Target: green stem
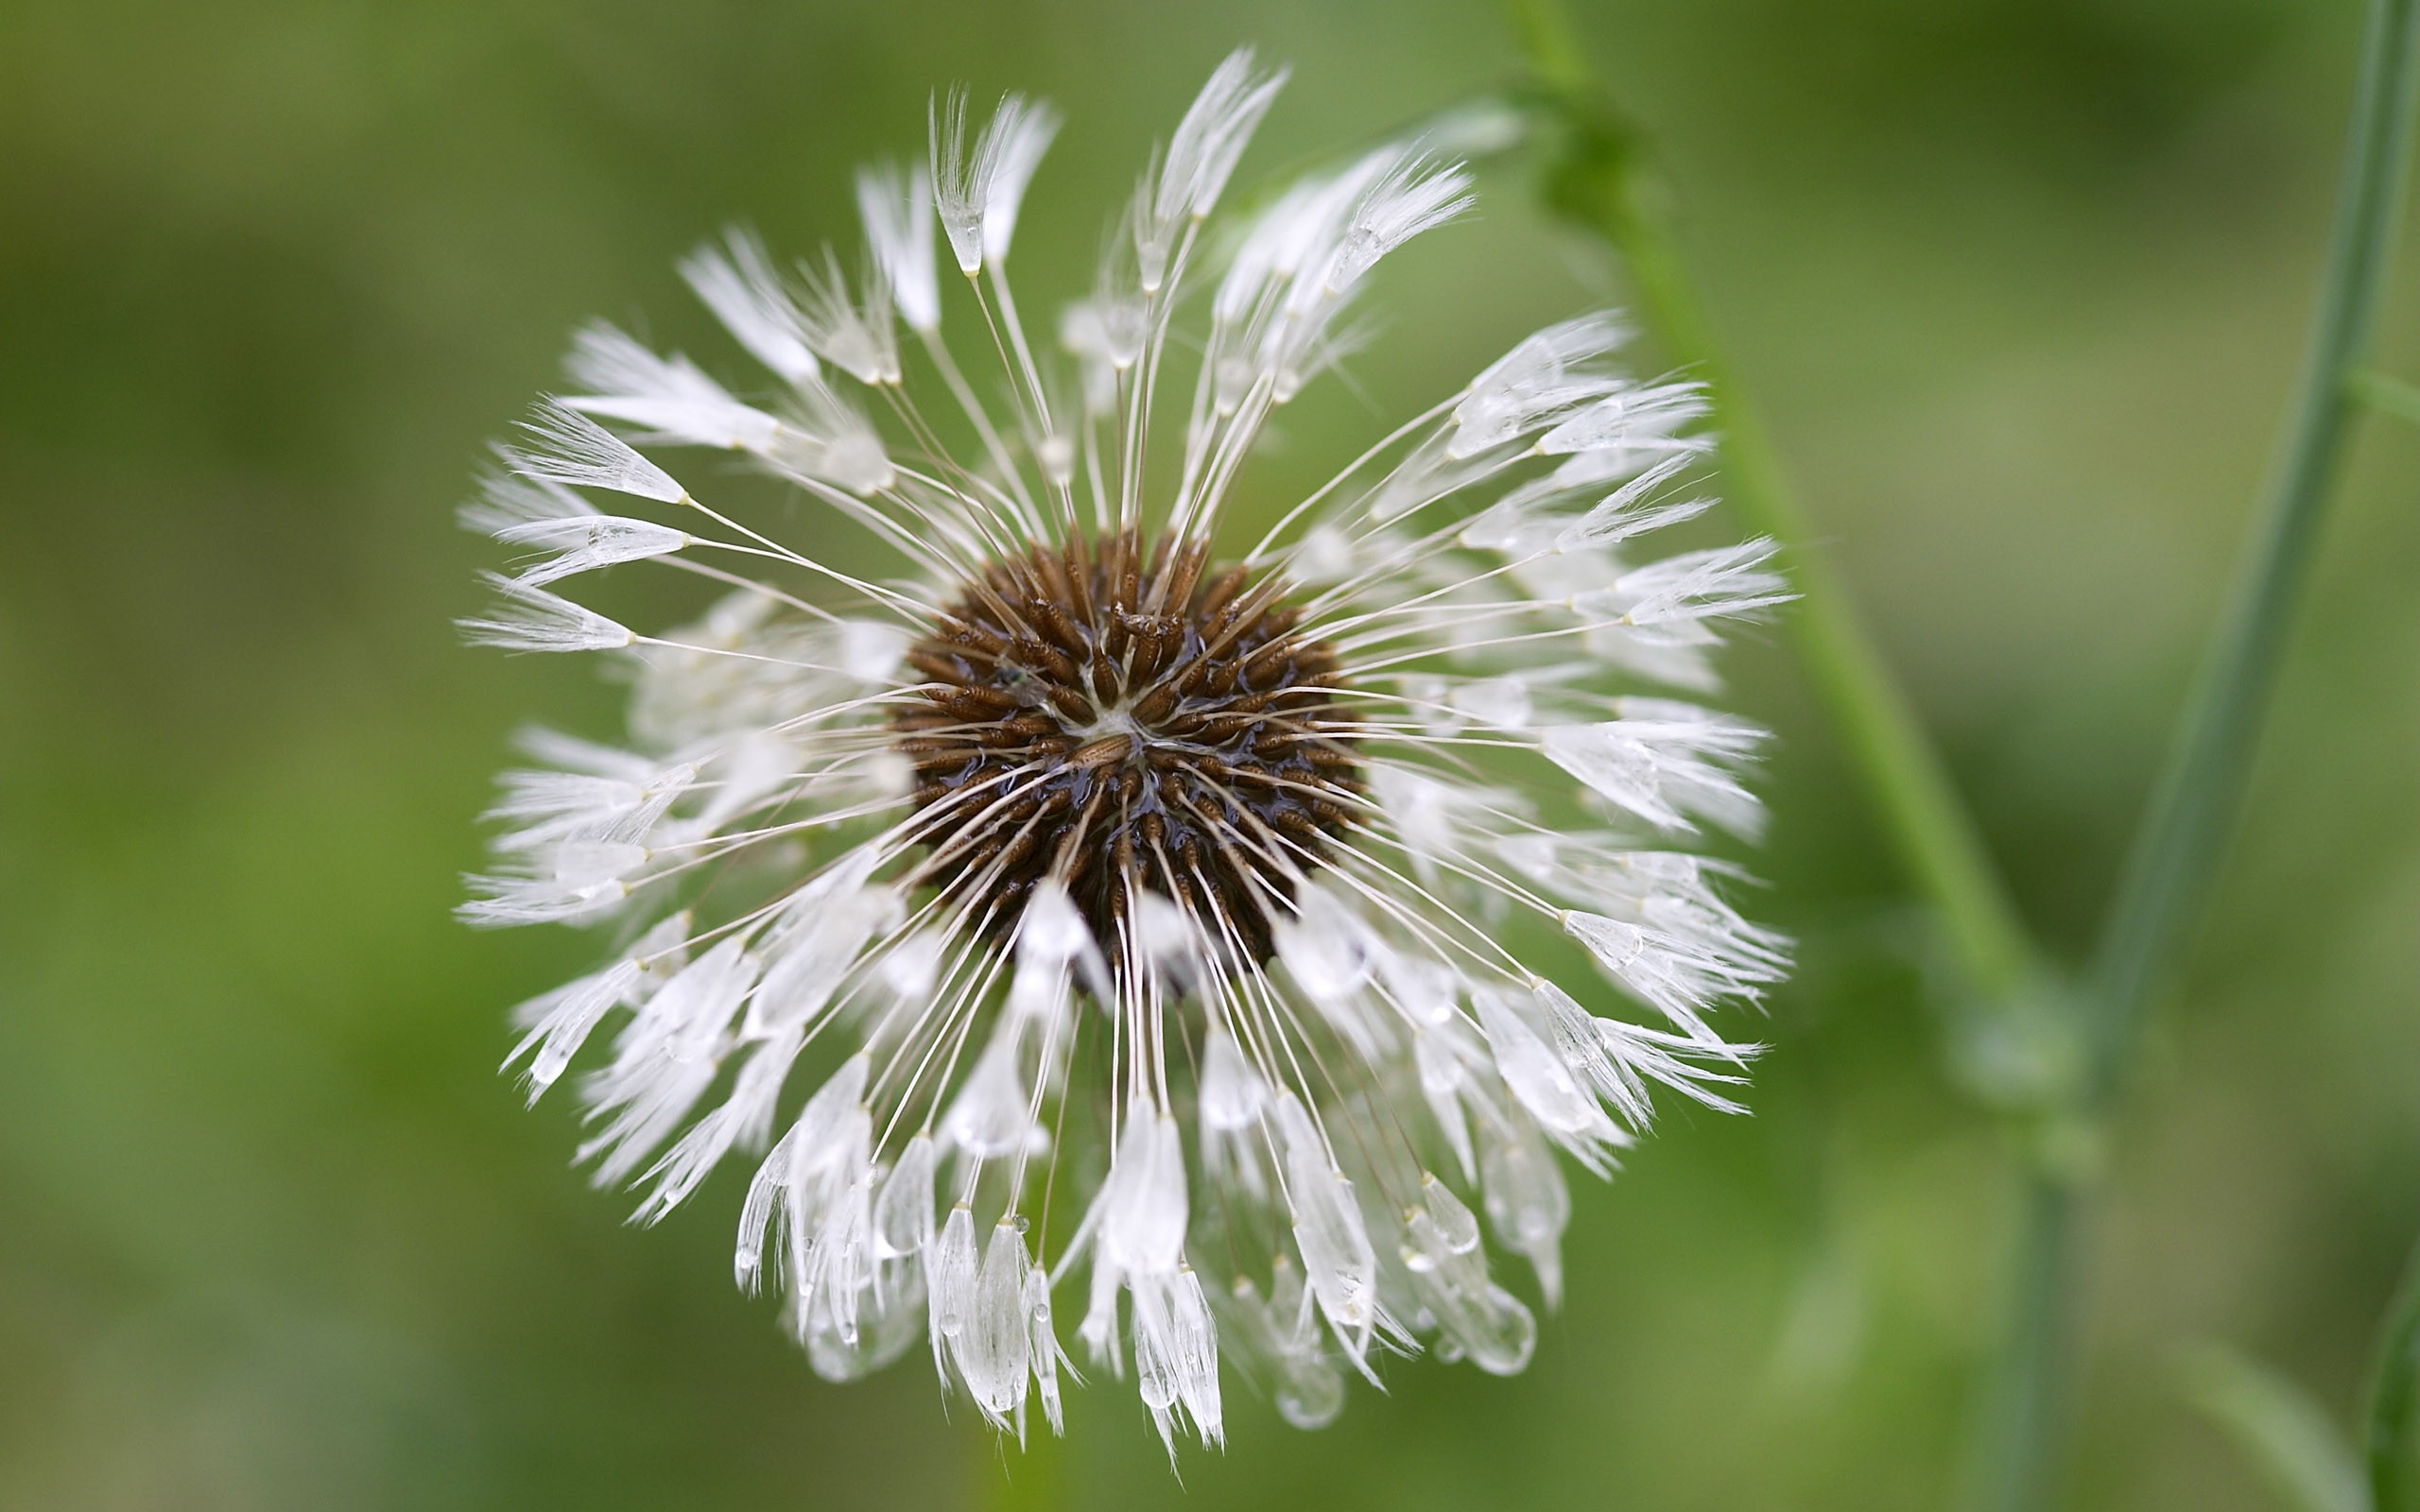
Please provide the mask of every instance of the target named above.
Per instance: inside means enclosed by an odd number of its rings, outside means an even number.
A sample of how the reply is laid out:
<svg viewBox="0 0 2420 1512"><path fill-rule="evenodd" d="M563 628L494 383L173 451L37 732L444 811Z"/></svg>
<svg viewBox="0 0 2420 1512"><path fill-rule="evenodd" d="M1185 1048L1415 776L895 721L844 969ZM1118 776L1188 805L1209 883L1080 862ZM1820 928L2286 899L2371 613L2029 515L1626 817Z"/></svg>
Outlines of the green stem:
<svg viewBox="0 0 2420 1512"><path fill-rule="evenodd" d="M2330 261L2310 359L2257 547L2201 681L2131 860L2091 978L2084 1081L2054 1121L2079 1139L2044 1138L2043 1149L2090 1147L2092 1131L2120 1092L2147 1007L2187 942L2239 805L2257 732L2350 421L2358 370L2373 334L2409 137L2415 0L2374 0ZM1664 223L1642 200L1637 136L1599 90L1558 0L1505 0L1540 93L1567 139L1547 186L1552 209L1608 241L1628 261L1651 320L1709 385L1724 432L1727 472L1735 506L1790 550L1804 598L1793 625L1800 652L1913 877L1941 912L1976 988L2001 996L2024 987L2031 952L1962 810L1828 566L1807 549L1807 533L1761 428L1724 369ZM1996 1367L1982 1444L1983 1504L2014 1512L2045 1504L2059 1472L2076 1332L2077 1268L2087 1183L2083 1165L2037 1162L2031 1172L2014 1265L2010 1334ZM2405 395L2371 379L2364 396L2391 409ZM2381 1397L2412 1389L2408 1372L2382 1380Z"/></svg>
<svg viewBox="0 0 2420 1512"><path fill-rule="evenodd" d="M2373 0L2329 260L2308 363L2291 412L2291 434L2273 485L2263 525L2187 714L2127 868L2095 966L2090 997L2098 1011L2092 1041L2093 1106L2104 1108L2118 1089L2147 1008L2187 946L2241 804L2258 733L2355 411L2353 382L2373 342L2410 146L2417 0Z"/></svg>
<svg viewBox="0 0 2420 1512"><path fill-rule="evenodd" d="M1638 135L1612 106L1576 43L1559 0L1505 0L1548 122L1564 135L1545 186L1551 210L1609 244L1624 259L1643 312L1673 356L1706 385L1720 430L1726 494L1739 516L1783 547L1799 598L1787 622L1809 679L1912 880L1938 911L1972 989L1988 1000L2009 997L2032 974L2033 949L1952 785L1831 564L1818 550L1757 415L1719 356L1719 344L1687 276L1671 232L1642 193Z"/></svg>
<svg viewBox="0 0 2420 1512"><path fill-rule="evenodd" d="M2087 1132L2105 1118L2123 1091L2143 1021L2189 941L2242 802L2258 733L2354 413L2354 379L2372 341L2410 145L2417 0L2374 0L2326 273L2311 349L2260 533L2187 713L2119 888L2086 993L2086 1076L2074 1115ZM2083 1193L2079 1187L2058 1203L2030 1202L2017 1243L2022 1263L2014 1315L1990 1398L1997 1405L1984 1439L1986 1504L2010 1512L2045 1505L2065 1454L2066 1377L2083 1289L2072 1277ZM2038 1187L2061 1181L2048 1171L2033 1177Z"/></svg>
<svg viewBox="0 0 2420 1512"><path fill-rule="evenodd" d="M2071 1174L2034 1166L2025 1176L2024 1204L2007 1286L2005 1334L1985 1385L1966 1502L1979 1512L2020 1512L2048 1503L2058 1466L2054 1456L2036 1452L2038 1446L2056 1442L2068 1404L2071 1357L2079 1341L2069 1299L2074 1294L2082 1246L2083 1192Z"/></svg>
<svg viewBox="0 0 2420 1512"><path fill-rule="evenodd" d="M2373 1512L2420 1512L2420 1249L2416 1247L2382 1330L2367 1413L2367 1466Z"/></svg>

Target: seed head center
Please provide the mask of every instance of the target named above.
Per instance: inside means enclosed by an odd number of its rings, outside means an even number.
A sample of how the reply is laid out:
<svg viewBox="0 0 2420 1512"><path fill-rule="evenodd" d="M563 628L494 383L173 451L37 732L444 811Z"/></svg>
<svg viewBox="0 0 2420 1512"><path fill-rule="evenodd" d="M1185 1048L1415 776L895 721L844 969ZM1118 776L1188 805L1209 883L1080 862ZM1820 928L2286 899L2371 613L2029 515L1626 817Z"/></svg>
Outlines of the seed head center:
<svg viewBox="0 0 2420 1512"><path fill-rule="evenodd" d="M1236 566L1208 576L1201 545L1144 550L1131 533L1042 547L994 561L973 576L908 658L926 686L893 720L894 746L915 770L916 835L927 848L916 880L938 887L995 933L1019 918L1026 896L1047 876L1064 885L1115 965L1124 949L1132 891L1141 887L1174 899L1206 927L1214 950L1262 960L1302 878L1323 862L1360 799L1357 756L1334 700L1339 659L1327 643L1298 633L1301 611L1285 598L1283 581Z"/></svg>

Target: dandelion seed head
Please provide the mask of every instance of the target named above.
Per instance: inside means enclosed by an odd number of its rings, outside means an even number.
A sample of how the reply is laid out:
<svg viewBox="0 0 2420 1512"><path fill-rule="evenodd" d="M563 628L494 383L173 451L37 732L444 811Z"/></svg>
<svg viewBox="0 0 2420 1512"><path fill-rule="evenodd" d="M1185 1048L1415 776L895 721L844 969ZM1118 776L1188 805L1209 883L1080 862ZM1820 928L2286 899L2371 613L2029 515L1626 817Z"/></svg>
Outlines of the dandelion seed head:
<svg viewBox="0 0 2420 1512"><path fill-rule="evenodd" d="M1567 1166L1605 1175L1671 1096L1729 1112L1753 1050L1723 1028L1787 971L1788 942L1732 907L1727 866L1692 853L1707 833L1754 834L1760 730L1705 705L1722 630L1788 598L1770 542L1655 554L1655 533L1704 512L1703 393L1619 368L1625 327L1600 313L1538 332L1250 534L1232 521L1255 446L1285 404L1354 349L1393 252L1465 215L1472 177L1423 144L1384 144L1265 196L1229 230L1219 207L1285 78L1242 51L1226 61L1145 163L1081 301L1039 319L1020 309L1006 263L1060 114L1013 94L978 125L960 93L936 98L923 164L856 177L862 230L787 265L737 231L686 259L682 271L771 386L593 325L574 339L568 393L543 404L460 517L507 557L467 637L508 651L601 652L629 690L618 739L532 733L492 810L493 864L460 912L473 924L574 923L603 938L595 969L517 1008L508 1065L530 1095L577 1098L594 1181L634 1190L643 1223L701 1202L718 1169L744 1167L734 1279L772 1295L813 1370L850 1381L924 1348L944 1391L1005 1432L1062 1423L1073 1347L1090 1373L1130 1380L1163 1444L1224 1442L1226 1376L1249 1370L1288 1423L1318 1427L1394 1356L1423 1349L1498 1375L1523 1369L1563 1289ZM579 602L600 575L653 573L709 585L720 597L671 623ZM712 450L791 489L790 507L752 513L675 477L677 448ZM964 282L935 276L943 243Z"/></svg>

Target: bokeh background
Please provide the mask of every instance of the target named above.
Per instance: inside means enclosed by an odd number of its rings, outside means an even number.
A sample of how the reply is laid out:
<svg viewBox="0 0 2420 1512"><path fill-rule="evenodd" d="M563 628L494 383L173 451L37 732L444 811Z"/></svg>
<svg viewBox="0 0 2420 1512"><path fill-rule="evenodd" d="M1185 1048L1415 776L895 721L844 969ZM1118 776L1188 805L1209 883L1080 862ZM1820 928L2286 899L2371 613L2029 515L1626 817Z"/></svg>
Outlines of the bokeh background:
<svg viewBox="0 0 2420 1512"><path fill-rule="evenodd" d="M1128 1389L1080 1394L1068 1448L1030 1466L937 1403L915 1358L867 1384L828 1387L729 1280L730 1177L652 1231L570 1169L567 1104L527 1113L499 1077L504 1006L563 977L589 948L570 933L472 934L448 917L510 730L532 717L608 730L613 697L579 666L464 652L451 632L484 555L449 519L482 449L546 382L575 323L603 314L735 367L676 283L672 259L734 215L800 250L846 227L849 166L919 143L930 87L1038 90L1070 112L1019 238L1028 301L1080 293L1105 212L1219 55L1251 41L1297 69L1244 177L1364 137L1509 77L1513 49L1486 4L826 0L11 0L0 9L0 1505L49 1509L973 1507L1018 1494L1073 1507L1937 1508L1951 1496L2012 1210L2003 1136L1961 1086L1957 1037L1925 993L1924 933L1774 631L1734 653L1738 701L1780 729L1760 912L1806 938L1806 971L1773 1004L1751 1120L1676 1113L1613 1186L1579 1189L1568 1299L1522 1378L1402 1365L1324 1433L1298 1434L1231 1378L1230 1449L1184 1453L1181 1492ZM1618 0L1579 9L1586 45L1661 145L1696 272L1805 493L1979 814L2025 910L2064 960L2083 952L2256 496L2308 316L2360 22L2355 0ZM2267 1361L2349 1415L2368 1338L2420 1216L2419 431L2375 420L2360 436L2213 926L2158 1028L2099 1229L2076 1505L2228 1510L2277 1504L2184 1393L2179 1359L2213 1339ZM1268 504L1530 329L1605 297L1610 270L1541 222L1519 167L1489 170L1483 214L1389 265L1384 338L1267 459ZM2381 362L2420 373L2420 257L2404 252Z"/></svg>

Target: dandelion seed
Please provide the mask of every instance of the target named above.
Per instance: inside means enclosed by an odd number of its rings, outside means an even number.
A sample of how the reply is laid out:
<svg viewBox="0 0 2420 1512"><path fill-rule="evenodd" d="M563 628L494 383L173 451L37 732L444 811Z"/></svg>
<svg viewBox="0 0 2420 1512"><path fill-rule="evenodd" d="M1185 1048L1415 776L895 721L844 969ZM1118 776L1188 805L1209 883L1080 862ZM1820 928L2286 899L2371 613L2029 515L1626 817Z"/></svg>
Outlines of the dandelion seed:
<svg viewBox="0 0 2420 1512"><path fill-rule="evenodd" d="M918 333L931 333L939 324L941 309L934 247L931 180L921 164L904 179L895 165L860 170L856 182L857 199L873 255L888 281L902 321Z"/></svg>
<svg viewBox="0 0 2420 1512"><path fill-rule="evenodd" d="M807 342L802 319L759 238L752 232L735 227L725 233L723 246L702 248L683 262L679 270L739 344L778 377L795 384L817 379L820 367Z"/></svg>
<svg viewBox="0 0 2420 1512"><path fill-rule="evenodd" d="M1356 340L1345 318L1396 249L1464 213L1469 176L1414 144L1387 145L1270 197L1234 236L1204 230L1283 79L1240 52L1223 63L1148 166L1084 301L1058 317L1061 352L1030 350L1006 264L1025 192L1059 117L1014 94L977 130L958 94L935 105L928 166L861 174L862 254L827 249L785 276L753 236L735 232L683 265L695 290L783 387L772 401L600 325L575 341L572 395L544 407L462 518L517 551L469 638L510 650L610 651L631 686L624 743L533 734L493 809L495 865L462 913L478 924L563 921L611 929L603 966L514 1012L529 1091L575 1088L598 1183L638 1185L640 1219L664 1219L737 1158L752 1160L733 1266L742 1288L775 1290L814 1370L852 1380L925 1344L942 1387L1005 1432L1063 1420L1062 1288L1080 1288L1073 1339L1089 1371L1131 1380L1163 1440L1223 1441L1226 1362L1253 1372L1288 1422L1317 1427L1390 1355L1423 1346L1496 1374L1522 1369L1563 1287L1564 1158L1602 1174L1672 1094L1724 1111L1752 1051L1719 1027L1786 971L1788 945L1722 898L1723 867L1638 837L1755 829L1754 727L1642 686L1707 691L1719 630L1786 597L1769 543L1643 556L1642 542L1711 502L1683 486L1706 451L1700 391L1619 371L1620 321L1595 314L1535 334L1246 542L1221 526L1270 417ZM563 595L594 569L651 561L729 590L696 621L644 635ZM725 513L638 448L717 446L797 487L804 515ZM820 554L840 522L893 556L867 576ZM1573 827L1547 805L1577 800L1612 817ZM970 378L943 328L997 366ZM1168 464L1146 463L1146 435L1181 438ZM940 286L939 239L972 284ZM943 299L982 303L972 322L944 320Z"/></svg>
<svg viewBox="0 0 2420 1512"><path fill-rule="evenodd" d="M517 473L542 483L604 489L663 503L679 503L684 491L667 473L627 443L575 410L552 401L541 401L524 428L539 442L534 448L505 452Z"/></svg>

